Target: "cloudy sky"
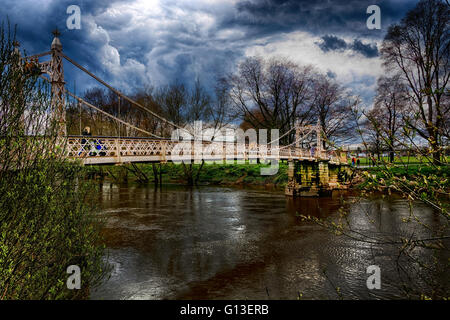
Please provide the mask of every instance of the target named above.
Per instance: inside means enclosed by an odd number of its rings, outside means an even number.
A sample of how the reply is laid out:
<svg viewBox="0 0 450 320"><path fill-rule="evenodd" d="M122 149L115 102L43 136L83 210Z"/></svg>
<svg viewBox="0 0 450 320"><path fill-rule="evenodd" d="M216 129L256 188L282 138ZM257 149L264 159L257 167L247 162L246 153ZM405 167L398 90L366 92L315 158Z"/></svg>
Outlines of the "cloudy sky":
<svg viewBox="0 0 450 320"><path fill-rule="evenodd" d="M322 1L300 0L177 0L98 0L94 1L60 0L2 0L0 15L3 22L8 17L11 23L18 26L17 36L22 48L31 54L49 50L52 39L51 31L57 26L61 32L61 40L66 54L119 89L128 92L146 85L156 86L178 81L188 84L197 78L207 86L212 86L217 76L234 71L239 61L248 56L258 55L266 57L275 56L286 57L301 64L313 64L321 71L340 81L362 96L369 105L373 96L377 77L383 72L379 55L380 44L389 25L400 20L408 10L415 6L417 0L326 0ZM71 89L75 86L78 93L93 85L89 78L65 64L66 82ZM66 12L68 5L78 5L81 10L81 30L69 30L65 23L69 16ZM369 30L366 25L368 6L374 4L381 8L381 30Z"/></svg>

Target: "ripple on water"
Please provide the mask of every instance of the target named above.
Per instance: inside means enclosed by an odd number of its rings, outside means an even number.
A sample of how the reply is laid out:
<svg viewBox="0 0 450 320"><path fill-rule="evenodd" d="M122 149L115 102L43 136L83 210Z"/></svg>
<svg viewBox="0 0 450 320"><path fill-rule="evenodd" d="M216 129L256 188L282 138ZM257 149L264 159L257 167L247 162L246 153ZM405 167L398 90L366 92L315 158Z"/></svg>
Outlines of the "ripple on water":
<svg viewBox="0 0 450 320"><path fill-rule="evenodd" d="M251 190L214 187L189 189L185 188L164 189L156 192L149 188L131 188L121 187L120 192L110 193L110 197L104 198L102 215L106 217L106 227L113 229L109 239L111 247L109 259L114 267L110 280L102 285L92 297L96 299L161 299L165 298L206 299L266 299L268 290L271 298L297 299L298 292L302 293L304 298L337 298L336 286L341 287L345 298L394 297L397 289L386 286L384 291L371 296L366 286L366 266L372 263L374 254L380 264L389 263L393 255L390 249L352 240L344 237L336 237L316 225L300 221L295 212L326 218L338 216L339 199L332 198L308 199L285 198L283 194ZM400 200L392 201L374 199L360 205L354 205L348 219L359 229L369 228L373 223L367 220L366 213L375 214L375 225L381 225L386 235L393 234L409 226L401 222L401 218L409 215L407 204ZM429 213L428 209L418 207L416 214L426 217ZM382 276L390 275L388 269Z"/></svg>

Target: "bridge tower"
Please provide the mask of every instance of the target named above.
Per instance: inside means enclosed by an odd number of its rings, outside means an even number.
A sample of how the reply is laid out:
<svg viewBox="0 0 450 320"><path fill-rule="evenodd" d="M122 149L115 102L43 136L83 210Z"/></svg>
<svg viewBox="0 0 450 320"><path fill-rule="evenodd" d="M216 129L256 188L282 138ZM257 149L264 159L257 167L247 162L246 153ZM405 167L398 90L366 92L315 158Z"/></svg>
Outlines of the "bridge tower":
<svg viewBox="0 0 450 320"><path fill-rule="evenodd" d="M21 59L20 44L16 39L13 43L14 50L13 51L13 63L12 67L16 72L20 70L21 68ZM24 110L21 110L21 112L19 124L19 131L25 133L25 117ZM19 94L23 95L23 91Z"/></svg>
<svg viewBox="0 0 450 320"><path fill-rule="evenodd" d="M323 152L323 147L322 142L323 144L322 137L322 129L321 124L319 119L315 127L316 135L316 145L317 153L320 157L321 155L322 150ZM300 127L300 122L297 120L295 123L295 146L296 148L300 148L300 140L302 132L301 128Z"/></svg>
<svg viewBox="0 0 450 320"><path fill-rule="evenodd" d="M60 39L59 40L60 33L57 28L52 32L54 36L51 46L50 76L52 98L51 96L51 105L53 114L58 124L58 136L66 136L67 134L66 124L65 105L65 88L63 62L62 55L62 45Z"/></svg>

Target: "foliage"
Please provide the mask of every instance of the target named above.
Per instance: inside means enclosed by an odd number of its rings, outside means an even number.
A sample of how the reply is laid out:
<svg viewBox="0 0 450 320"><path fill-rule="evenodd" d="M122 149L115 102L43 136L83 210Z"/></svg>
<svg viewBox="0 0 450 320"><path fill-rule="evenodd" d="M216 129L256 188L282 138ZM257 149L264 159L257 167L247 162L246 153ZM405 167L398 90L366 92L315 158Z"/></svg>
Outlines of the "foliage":
<svg viewBox="0 0 450 320"><path fill-rule="evenodd" d="M83 171L79 166L55 161L43 161L29 169L3 174L0 185L0 227L2 231L0 237L0 290L2 299L73 299L88 298L90 289L99 283L106 269L102 262L104 247L101 243L99 222L92 210L92 187L83 181ZM81 270L82 290L69 290L66 286L67 275L66 270L69 265L78 265Z"/></svg>
<svg viewBox="0 0 450 320"><path fill-rule="evenodd" d="M248 162L244 164L219 164L206 162L199 174L198 184L235 184L262 185L271 184L283 187L287 182L287 164L283 163L279 163L279 169L278 173L272 176L262 176L259 170L267 165L261 164L249 164ZM163 183L167 183L186 182L186 178L183 166L179 164L168 163L161 166L161 172ZM152 172L152 166L147 164L137 165L142 172L146 175L151 176ZM110 174L111 178L119 177L120 167L112 167L107 170ZM192 164L194 170L198 170L201 164ZM101 167L97 167L95 170L100 173Z"/></svg>
<svg viewBox="0 0 450 320"><path fill-rule="evenodd" d="M440 163L440 157L444 149L444 143L448 141L448 135L449 113L450 109L448 84L450 77L449 59L450 55L450 6L442 0L421 0L399 23L390 26L383 42L381 52L387 72L399 72L400 80L407 85L410 105L408 113L402 118L409 129L428 142L435 164Z"/></svg>
<svg viewBox="0 0 450 320"><path fill-rule="evenodd" d="M83 168L76 164L67 162L64 157L64 138L58 136L58 121L54 118L50 102L50 88L38 80L39 72L31 74L26 72L23 61L14 47L15 38L10 29L6 32L2 25L0 34L0 170L0 299L74 299L87 298L90 290L103 278L107 269L103 259L104 249L100 234L101 223L94 213L92 204L96 193L90 184L86 182ZM69 265L78 265L81 270L81 290L69 290L66 286L68 275L66 271Z"/></svg>

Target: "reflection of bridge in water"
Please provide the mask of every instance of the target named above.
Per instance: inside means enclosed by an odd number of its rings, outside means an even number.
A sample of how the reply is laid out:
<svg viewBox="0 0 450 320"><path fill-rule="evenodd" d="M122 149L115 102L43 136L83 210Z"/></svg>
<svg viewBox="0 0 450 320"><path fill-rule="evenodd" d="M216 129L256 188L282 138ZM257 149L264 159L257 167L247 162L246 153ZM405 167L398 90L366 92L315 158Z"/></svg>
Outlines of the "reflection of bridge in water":
<svg viewBox="0 0 450 320"><path fill-rule="evenodd" d="M62 45L59 39L59 33L56 29L50 51L24 58L26 68L39 71L40 77L51 83L52 99L51 103L54 117L59 123L59 136L67 137L66 152L68 158L78 160L85 165L116 164L152 162L206 161L222 162L221 161L245 160L276 161L285 160L289 162L289 182L286 193L292 195L300 194L309 195L318 193L314 190L329 190L339 187L339 181L344 181L339 173L342 165L347 163L346 154L342 152L323 150L322 145L323 132L320 125L294 126L278 138L265 144L239 143L195 140L176 141L165 138L122 120L119 115L115 116L75 95L65 88L63 63L64 59L114 92L119 98L127 101L133 106L145 111L169 127L190 133L191 137L197 137L186 129L161 116L125 95L65 55L62 51ZM66 96L70 96L78 101L79 105L84 105L112 119L118 123L145 134L150 137L111 137L67 136L66 121ZM312 149L300 148L300 142L312 134L316 134L316 147ZM295 132L295 141L289 145L279 146L278 141L282 138ZM51 56L49 61L39 62L40 57ZM332 173L328 166L339 169L337 174ZM17 48L16 53L20 54Z"/></svg>

